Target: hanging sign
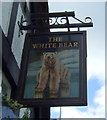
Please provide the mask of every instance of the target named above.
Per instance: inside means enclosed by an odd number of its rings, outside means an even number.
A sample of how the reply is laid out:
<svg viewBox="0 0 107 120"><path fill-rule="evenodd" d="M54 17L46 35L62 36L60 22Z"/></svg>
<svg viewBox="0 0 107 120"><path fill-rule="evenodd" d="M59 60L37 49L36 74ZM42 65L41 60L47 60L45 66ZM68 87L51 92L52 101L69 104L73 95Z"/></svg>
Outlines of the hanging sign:
<svg viewBox="0 0 107 120"><path fill-rule="evenodd" d="M28 106L35 106L33 105L40 106L44 105L49 106L58 106L87 105L87 82L86 61L87 54L86 43L86 31L74 31L76 32L72 32L66 33L67 32L59 33L42 34L37 35L27 34L26 37L25 44L23 52L21 67L20 76L18 87L18 96L17 98L19 102L24 104Z"/></svg>

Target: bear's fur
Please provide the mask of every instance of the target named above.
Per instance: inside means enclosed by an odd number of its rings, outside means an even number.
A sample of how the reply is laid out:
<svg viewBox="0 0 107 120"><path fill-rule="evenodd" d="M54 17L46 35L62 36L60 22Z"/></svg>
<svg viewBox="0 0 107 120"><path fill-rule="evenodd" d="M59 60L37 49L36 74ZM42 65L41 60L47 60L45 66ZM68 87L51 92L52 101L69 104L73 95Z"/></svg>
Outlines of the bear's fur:
<svg viewBox="0 0 107 120"><path fill-rule="evenodd" d="M53 52L47 52L43 54L43 63L41 68L38 74L37 75L38 84L36 88L35 89L36 98L43 98L44 96L44 91L46 87L48 81L49 83L49 94L50 98L54 98L58 97L58 91L59 93L60 84L63 88L65 85L66 89L65 92L69 87L68 88L69 84L69 70L63 66L57 58L57 53ZM48 80L49 78L49 82ZM62 94L64 94L63 92ZM65 93L66 95L66 92Z"/></svg>

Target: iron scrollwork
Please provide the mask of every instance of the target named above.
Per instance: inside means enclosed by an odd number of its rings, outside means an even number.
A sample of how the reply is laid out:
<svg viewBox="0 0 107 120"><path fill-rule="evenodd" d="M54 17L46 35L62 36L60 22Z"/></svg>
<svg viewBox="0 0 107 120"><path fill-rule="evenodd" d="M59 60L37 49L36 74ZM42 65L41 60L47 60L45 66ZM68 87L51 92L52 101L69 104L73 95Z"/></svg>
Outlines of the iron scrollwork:
<svg viewBox="0 0 107 120"><path fill-rule="evenodd" d="M92 23L92 21L91 17L86 17L85 20L86 23Z"/></svg>
<svg viewBox="0 0 107 120"><path fill-rule="evenodd" d="M69 18L70 20L70 17L53 17L55 18L51 17L53 18L49 18L50 27L51 25L55 25L68 24L69 23L69 24L71 23L66 20L69 20L70 22ZM92 23L92 21L91 17L87 17L85 18L85 22L84 22L79 19L75 17L71 17L83 24L88 23ZM88 26L87 25L87 27L88 27Z"/></svg>
<svg viewBox="0 0 107 120"><path fill-rule="evenodd" d="M52 25L57 25L66 24L67 22L66 18L64 17L56 17L54 18L49 18L49 24Z"/></svg>
<svg viewBox="0 0 107 120"><path fill-rule="evenodd" d="M31 24L27 25L24 25L24 23L28 22L22 18L24 17L22 15L20 22L18 20L18 25L20 30L19 31L19 37L21 32L22 35L23 34L22 30L33 30L35 31L42 26L43 27L48 27L49 29L54 28L68 28L68 33L70 30L70 28L78 28L78 31L80 27L93 27L93 23L91 17L87 17L86 16L85 21L79 20L81 19L76 18L74 12L63 12L59 13L49 13L45 14L47 13L43 14L45 13L39 14L34 14L32 15L31 13L31 22L32 20ZM71 18L79 22L77 23L78 22L74 23L71 23L72 19L71 21Z"/></svg>
<svg viewBox="0 0 107 120"><path fill-rule="evenodd" d="M20 37L20 32L22 36L23 34L23 32L20 28L22 25L23 27L25 22L27 24L28 21L26 20L24 20L23 16L21 16L21 20L17 22L18 26L19 26L19 30L18 37ZM26 26L26 25L25 24L25 26Z"/></svg>

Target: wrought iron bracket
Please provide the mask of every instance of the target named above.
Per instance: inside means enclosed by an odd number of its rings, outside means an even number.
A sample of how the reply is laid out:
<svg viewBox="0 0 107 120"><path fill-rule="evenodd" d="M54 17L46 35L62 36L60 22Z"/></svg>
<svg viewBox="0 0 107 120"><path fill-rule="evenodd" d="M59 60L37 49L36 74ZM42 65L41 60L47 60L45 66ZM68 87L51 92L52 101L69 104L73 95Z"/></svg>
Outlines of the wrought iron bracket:
<svg viewBox="0 0 107 120"><path fill-rule="evenodd" d="M86 16L85 21L83 21L75 17L75 14L73 10L73 12L69 12L65 11L66 12L50 13L32 13L30 14L31 20L32 21L34 21L30 23L32 24L26 25L22 25L26 22L28 22L22 18L24 17L22 15L20 22L18 20L19 32L19 37L21 32L21 34L23 34L22 30L35 30L37 31L41 26L41 24L36 25L38 24L34 24L39 22L38 21L40 22L41 20L43 24L44 23L43 25L42 23L42 27L51 29L55 28L53 29L58 28L68 28L68 32L70 32L70 28L78 28L78 32L79 31L81 27L93 27L93 23L91 17L87 17ZM72 22L71 19L71 18L77 21L76 23L70 23Z"/></svg>
<svg viewBox="0 0 107 120"><path fill-rule="evenodd" d="M24 30L20 28L25 25L22 24L29 22L26 20L24 20L23 16L21 16L21 20L17 22L17 23L19 27L19 31L18 35L20 38L20 34L23 35L23 31L21 30Z"/></svg>

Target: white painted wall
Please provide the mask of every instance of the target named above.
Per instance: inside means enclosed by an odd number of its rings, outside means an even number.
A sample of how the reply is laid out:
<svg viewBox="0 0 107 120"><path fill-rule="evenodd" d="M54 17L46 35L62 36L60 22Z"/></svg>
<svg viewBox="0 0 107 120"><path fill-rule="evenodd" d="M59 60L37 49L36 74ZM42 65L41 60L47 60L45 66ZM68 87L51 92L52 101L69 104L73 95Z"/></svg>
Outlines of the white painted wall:
<svg viewBox="0 0 107 120"><path fill-rule="evenodd" d="M0 13L1 15L0 16L1 16L0 20L0 24L2 28L5 35L6 37L7 35L9 26L11 14L12 6L13 6L13 2L2 2L1 4L0 2L1 9L2 7L2 12Z"/></svg>
<svg viewBox="0 0 107 120"><path fill-rule="evenodd" d="M24 30L23 33L25 34L21 35L20 33L20 37L18 36L19 32L19 27L17 23L19 20L20 22L21 17L23 14L21 8L19 3L19 5L18 12L16 20L16 25L15 26L13 39L12 48L11 48L16 60L19 67L20 69L20 66L22 54L23 47L24 43L25 37L26 32Z"/></svg>
<svg viewBox="0 0 107 120"><path fill-rule="evenodd" d="M16 23L14 31L13 40L12 46L11 48L16 60L19 67L20 68L21 59L23 46L25 38L25 33L26 33L25 31L23 35L20 35L20 37L18 36L19 32L19 27L17 23L19 20L20 22L21 17L23 14L19 3L18 13L17 16ZM3 9L0 9L1 10L0 15L0 24L2 28L5 35L6 36L7 36L9 27L10 20L11 14L13 3L14 2L0 2L0 7Z"/></svg>

